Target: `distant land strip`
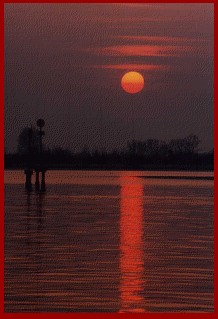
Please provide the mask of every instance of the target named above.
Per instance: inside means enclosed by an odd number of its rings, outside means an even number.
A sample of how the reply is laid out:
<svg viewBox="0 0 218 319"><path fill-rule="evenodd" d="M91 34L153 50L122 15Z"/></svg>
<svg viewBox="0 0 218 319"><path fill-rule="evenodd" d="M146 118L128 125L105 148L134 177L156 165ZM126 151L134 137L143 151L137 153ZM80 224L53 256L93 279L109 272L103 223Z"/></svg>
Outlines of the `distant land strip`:
<svg viewBox="0 0 218 319"><path fill-rule="evenodd" d="M214 176L137 176L137 177L149 179L180 179L197 180L214 180Z"/></svg>

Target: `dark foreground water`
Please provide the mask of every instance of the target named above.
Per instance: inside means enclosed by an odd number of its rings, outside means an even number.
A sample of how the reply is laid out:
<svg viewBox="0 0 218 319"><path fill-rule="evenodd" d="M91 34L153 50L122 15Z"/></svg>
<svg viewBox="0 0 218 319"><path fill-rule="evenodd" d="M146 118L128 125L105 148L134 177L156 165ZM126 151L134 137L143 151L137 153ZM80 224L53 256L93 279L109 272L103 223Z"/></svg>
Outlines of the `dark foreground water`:
<svg viewBox="0 0 218 319"><path fill-rule="evenodd" d="M113 172L47 171L47 191L26 193L24 186L24 171L5 171L5 243L5 291L5 313L32 312L87 312L214 312L213 295L213 220L214 200L213 196L214 182L205 180L149 179L141 177L146 175L201 176L211 176L211 173L141 172Z"/></svg>

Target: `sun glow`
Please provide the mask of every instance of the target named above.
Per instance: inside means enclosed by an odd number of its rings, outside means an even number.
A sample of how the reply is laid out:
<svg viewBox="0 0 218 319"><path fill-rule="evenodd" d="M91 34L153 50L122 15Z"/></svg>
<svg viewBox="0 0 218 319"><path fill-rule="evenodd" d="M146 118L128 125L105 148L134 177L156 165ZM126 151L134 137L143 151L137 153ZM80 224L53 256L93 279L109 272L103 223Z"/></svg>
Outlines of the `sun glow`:
<svg viewBox="0 0 218 319"><path fill-rule="evenodd" d="M136 72L128 72L123 76L121 81L121 85L124 91L125 91L128 93L137 93L141 91L143 89L144 85L144 79L142 75L140 73Z"/></svg>

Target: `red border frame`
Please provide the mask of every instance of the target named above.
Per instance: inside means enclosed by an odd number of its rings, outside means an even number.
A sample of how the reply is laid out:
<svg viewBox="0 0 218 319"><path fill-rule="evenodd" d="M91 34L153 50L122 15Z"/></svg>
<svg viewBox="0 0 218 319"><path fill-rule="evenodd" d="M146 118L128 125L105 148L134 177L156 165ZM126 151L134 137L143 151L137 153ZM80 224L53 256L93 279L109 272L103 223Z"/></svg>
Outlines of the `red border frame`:
<svg viewBox="0 0 218 319"><path fill-rule="evenodd" d="M1 142L3 146L2 149L3 169L1 177L2 182L4 179L4 137L3 139L4 133L4 127L2 124L2 132L3 130L2 138ZM203 314L196 313L188 314L188 313L184 315L191 317L194 315L198 317L201 316L207 315L207 313L201 313ZM168 317L169 314L171 317L175 315L178 316L183 316L183 313L175 313L177 314L169 313L171 314L166 313L161 315L163 316L164 315ZM103 314L73 314L73 316L75 315L80 317L82 315L86 315L96 317L96 315L100 316ZM207 1L184 1L181 3L207 3ZM49 314L45 313L44 314L40 314L40 316L52 316L52 318L57 315L58 316L60 314L47 313ZM3 257L3 262L2 264L3 274L2 283L3 281L2 287L4 287L4 254ZM3 201L2 201L4 204L4 185L2 185L2 193L1 191ZM3 218L2 227L2 233L3 235L4 233L4 215L2 214ZM3 119L4 114L4 110L2 106L1 111L1 118ZM47 1L45 2L48 3L55 3L55 2L59 3L61 1ZM2 311L4 314L4 288L3 291L3 311ZM149 3L165 3L165 2L150 1ZM114 314L105 313L104 316L109 316L114 315ZM95 2L93 3L100 2L100 3L104 2L108 3L108 1L94 1ZM178 2L172 1L168 1L167 3L179 3L179 0ZM4 251L4 238L2 234L3 241L2 239L3 245L3 253ZM17 1L14 3L24 3L26 2L24 1ZM216 116L217 112L216 108L214 108L214 115ZM215 125L214 134L215 136L217 132L216 126ZM148 313L150 314L149 315L156 316L160 315L158 314ZM24 317L29 315L29 314L18 314ZM34 317L39 315L38 313L34 314L30 313ZM148 314L146 313L144 314L138 314L141 316L147 316ZM46 1L38 1L36 2L33 3L42 3ZM64 1L64 3L72 3L72 1L68 1ZM83 1L86 3L90 2L91 4L93 1ZM4 60L4 54L2 50L3 62ZM132 315L136 315L134 314L125 314L129 316ZM4 16L2 19L3 23L4 24ZM3 7L3 16L4 14L4 5ZM131 2L129 1L125 1L125 3ZM120 4L120 1L116 2ZM145 1L141 1L142 4ZM4 70L4 66L2 66L3 70ZM3 84L4 82L4 77L3 79ZM78 1L73 1L74 2L78 3L76 2ZM25 3L30 3L31 2L27 2ZM4 25L3 26L3 31L4 29ZM215 2L211 2L209 3L213 3ZM4 40L4 36L3 34L3 38ZM4 205L3 208L4 210ZM214 315L215 311L213 314ZM4 75L4 71L3 72Z"/></svg>

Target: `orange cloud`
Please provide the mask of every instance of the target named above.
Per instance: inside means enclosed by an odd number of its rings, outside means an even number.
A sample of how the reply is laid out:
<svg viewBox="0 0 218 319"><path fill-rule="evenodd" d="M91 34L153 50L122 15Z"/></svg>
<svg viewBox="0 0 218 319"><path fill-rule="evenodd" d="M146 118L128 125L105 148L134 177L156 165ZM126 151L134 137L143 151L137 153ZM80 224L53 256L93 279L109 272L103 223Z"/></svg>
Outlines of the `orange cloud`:
<svg viewBox="0 0 218 319"><path fill-rule="evenodd" d="M179 43L195 43L208 42L208 40L204 39L195 39L176 37L164 37L158 36L154 37L150 36L114 36L113 38L124 40L133 41L140 41L144 42L145 41L160 42Z"/></svg>
<svg viewBox="0 0 218 319"><path fill-rule="evenodd" d="M144 45L138 46L130 45L128 46L122 45L120 46L115 46L99 48L90 48L85 51L87 51L93 53L93 54L111 56L159 56L168 57L172 56L177 57L185 55L193 55L193 54L196 49L190 46L158 46Z"/></svg>
<svg viewBox="0 0 218 319"><path fill-rule="evenodd" d="M160 20L159 18L147 17L126 17L122 16L116 17L117 16L110 17L98 16L94 16L92 17L86 17L83 19L84 21L93 22L98 22L114 24L119 23L131 23L136 22L136 23L149 21L152 22L160 22ZM170 19L162 18L161 21L167 21Z"/></svg>
<svg viewBox="0 0 218 319"><path fill-rule="evenodd" d="M127 64L119 64L117 65L96 65L91 67L95 68L112 69L130 70L138 70L155 71L160 71L165 70L170 68L169 66L163 65L151 65Z"/></svg>

